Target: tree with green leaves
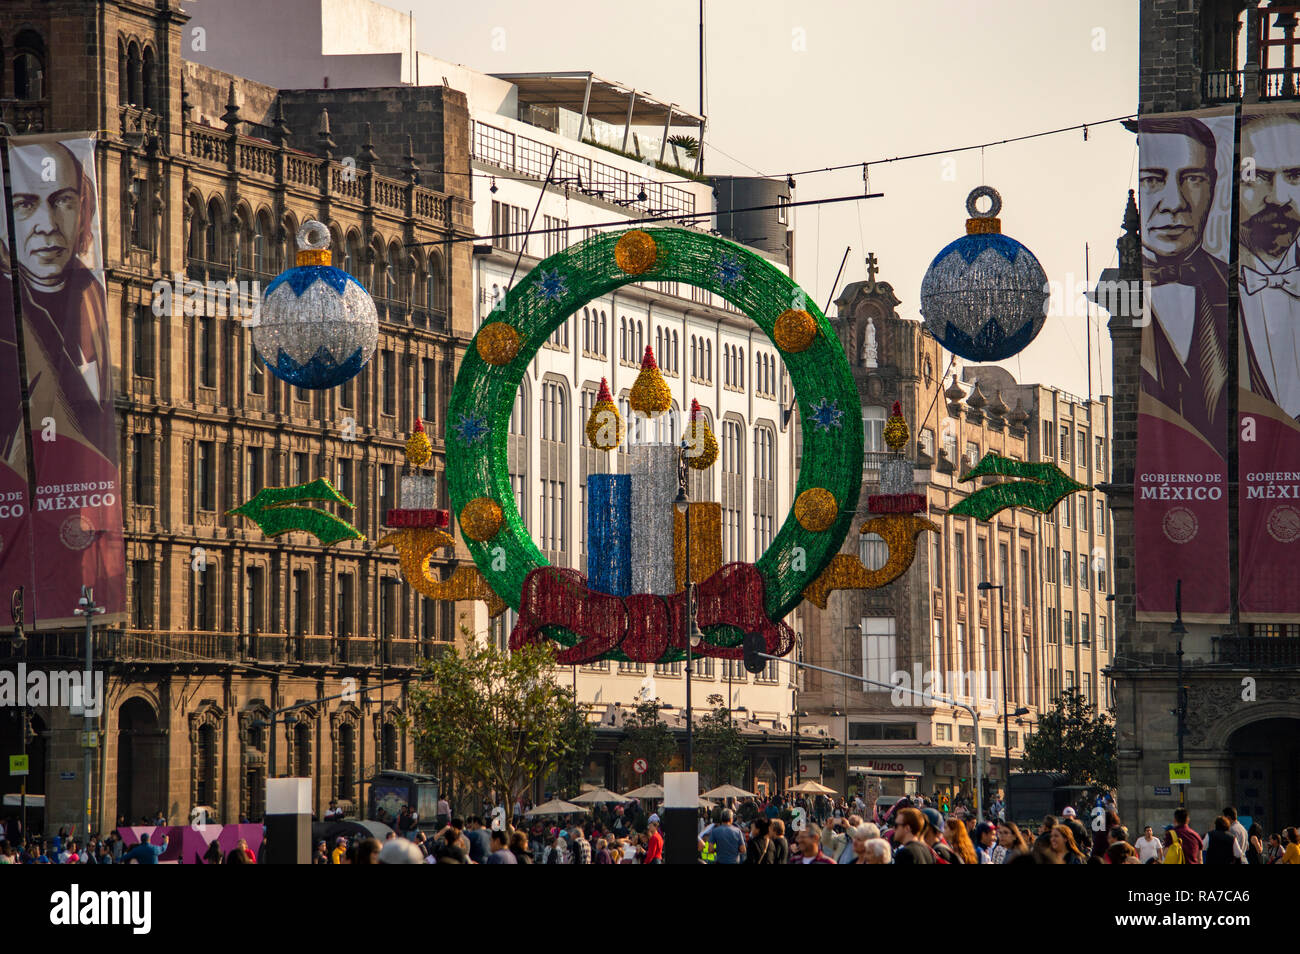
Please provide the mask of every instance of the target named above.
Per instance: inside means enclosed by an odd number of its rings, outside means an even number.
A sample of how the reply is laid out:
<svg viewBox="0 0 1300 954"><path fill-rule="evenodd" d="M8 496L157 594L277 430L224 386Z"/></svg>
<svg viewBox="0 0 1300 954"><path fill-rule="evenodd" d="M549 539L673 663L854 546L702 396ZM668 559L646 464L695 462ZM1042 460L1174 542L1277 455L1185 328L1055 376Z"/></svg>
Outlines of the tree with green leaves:
<svg viewBox="0 0 1300 954"><path fill-rule="evenodd" d="M660 717L658 700L641 701L624 719L624 735L620 751L622 759L630 774L634 759L643 758L647 761L647 772L641 777L647 782L662 782L664 772L668 770L678 750L677 744L670 730Z"/></svg>
<svg viewBox="0 0 1300 954"><path fill-rule="evenodd" d="M513 803L534 781L553 772L569 752L572 744L565 734L566 726L571 728L575 707L571 691L560 687L554 677L554 652L549 643L538 643L508 652L490 644L472 645L462 653L452 649L425 664L426 684L412 687L410 713L417 757L451 772L503 800L509 821Z"/></svg>
<svg viewBox="0 0 1300 954"><path fill-rule="evenodd" d="M724 704L722 696L716 694L708 697L708 703L715 707L697 721L694 738L694 762L706 783L705 788L711 788L725 783L738 785L742 781L745 765L745 743L735 724L733 712Z"/></svg>
<svg viewBox="0 0 1300 954"><path fill-rule="evenodd" d="M570 799L580 794L587 760L595 741L595 730L588 718L587 710L583 707L573 707L565 718L561 727L561 734L568 745L556 766L557 797Z"/></svg>
<svg viewBox="0 0 1300 954"><path fill-rule="evenodd" d="M1118 784L1115 723L1110 716L1097 710L1077 688L1068 688L1054 700L1052 709L1040 716L1035 732L1026 739L1021 767L1025 772L1055 772L1065 774L1070 785L1113 788Z"/></svg>
<svg viewBox="0 0 1300 954"><path fill-rule="evenodd" d="M683 152L689 158L693 159L697 158L699 150L699 145L698 141L695 137L683 134L670 136L667 140L669 144L674 146Z"/></svg>

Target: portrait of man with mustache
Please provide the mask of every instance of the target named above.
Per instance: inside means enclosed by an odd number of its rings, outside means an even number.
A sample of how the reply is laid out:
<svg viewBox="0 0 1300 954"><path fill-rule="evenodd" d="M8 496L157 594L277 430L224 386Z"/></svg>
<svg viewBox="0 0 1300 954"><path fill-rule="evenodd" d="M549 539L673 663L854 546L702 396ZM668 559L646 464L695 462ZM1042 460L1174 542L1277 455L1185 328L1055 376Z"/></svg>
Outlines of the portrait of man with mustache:
<svg viewBox="0 0 1300 954"><path fill-rule="evenodd" d="M1218 180L1215 136L1201 120L1183 117L1141 119L1136 125L1140 140L1139 201L1145 278L1152 283L1148 303L1153 320L1143 345L1141 389L1185 421L1225 459L1227 446L1226 388L1227 376L1227 264L1203 248L1207 223L1214 208Z"/></svg>
<svg viewBox="0 0 1300 954"><path fill-rule="evenodd" d="M1292 113L1242 117L1241 153L1244 166L1249 159L1254 166L1244 168L1239 190L1240 268L1239 283L1243 340L1241 380L1252 392L1274 402L1291 418L1300 419L1300 262L1296 241L1300 230L1300 117Z"/></svg>

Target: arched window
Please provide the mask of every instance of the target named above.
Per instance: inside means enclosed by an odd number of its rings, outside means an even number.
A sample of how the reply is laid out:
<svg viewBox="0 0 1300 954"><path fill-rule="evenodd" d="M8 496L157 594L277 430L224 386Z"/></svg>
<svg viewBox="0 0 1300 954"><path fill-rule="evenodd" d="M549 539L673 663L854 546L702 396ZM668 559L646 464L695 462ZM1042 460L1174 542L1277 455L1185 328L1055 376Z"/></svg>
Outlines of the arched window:
<svg viewBox="0 0 1300 954"><path fill-rule="evenodd" d="M294 727L294 758L297 777L302 778L312 778L311 735L310 726L307 722L299 721Z"/></svg>
<svg viewBox="0 0 1300 954"><path fill-rule="evenodd" d="M628 325L627 319L624 317L620 319L620 360L625 361L629 360Z"/></svg>
<svg viewBox="0 0 1300 954"><path fill-rule="evenodd" d="M212 806L216 798L217 754L216 727L210 723L205 723L198 728L197 737L197 746L196 801L198 805Z"/></svg>
<svg viewBox="0 0 1300 954"><path fill-rule="evenodd" d="M224 219L221 203L215 197L209 201L207 209L207 219L205 225L205 240L204 257L207 262L215 264L225 264L226 257L224 246L223 223Z"/></svg>
<svg viewBox="0 0 1300 954"><path fill-rule="evenodd" d="M689 349L690 353L689 358L690 370L690 374L693 379L698 377L697 338L692 334L689 339Z"/></svg>
<svg viewBox="0 0 1300 954"><path fill-rule="evenodd" d="M129 73L127 48L125 40L119 39L118 52L118 67L117 76L119 105L129 105L129 84L128 79Z"/></svg>
<svg viewBox="0 0 1300 954"><path fill-rule="evenodd" d="M736 365L738 374L737 388L743 390L745 386L745 354L743 348L739 348Z"/></svg>
<svg viewBox="0 0 1300 954"><path fill-rule="evenodd" d="M679 339L678 332L674 330L672 333L672 341L670 349L670 353L673 367L673 373L679 373Z"/></svg>
<svg viewBox="0 0 1300 954"><path fill-rule="evenodd" d="M708 381L712 381L713 377L711 341L705 341L704 378Z"/></svg>
<svg viewBox="0 0 1300 954"><path fill-rule="evenodd" d="M600 353L603 358L607 355L607 314L602 310L600 320Z"/></svg>
<svg viewBox="0 0 1300 954"><path fill-rule="evenodd" d="M157 91L156 57L152 46L146 46L143 53L142 74L142 92L141 105L145 108L158 112L159 106Z"/></svg>
<svg viewBox="0 0 1300 954"><path fill-rule="evenodd" d="M658 327L655 330L655 351L656 359L662 370L667 370L663 341L663 329Z"/></svg>
<svg viewBox="0 0 1300 954"><path fill-rule="evenodd" d="M356 772L356 746L355 731L352 724L345 722L338 727L338 766L337 793L340 798L352 799L354 791L354 779Z"/></svg>
<svg viewBox="0 0 1300 954"><path fill-rule="evenodd" d="M260 273L266 273L270 271L266 245L267 241L266 234L269 230L269 222L264 212L258 214L254 220L250 252L251 252L251 264L254 271Z"/></svg>
<svg viewBox="0 0 1300 954"><path fill-rule="evenodd" d="M444 309L444 299L443 263L441 256L435 253L429 256L425 295L428 309L439 311Z"/></svg>
<svg viewBox="0 0 1300 954"><path fill-rule="evenodd" d="M139 44L134 40L130 40L127 49L127 65L126 78L128 102L133 105L140 106L143 98L143 62ZM15 75L17 71L17 62L15 62Z"/></svg>

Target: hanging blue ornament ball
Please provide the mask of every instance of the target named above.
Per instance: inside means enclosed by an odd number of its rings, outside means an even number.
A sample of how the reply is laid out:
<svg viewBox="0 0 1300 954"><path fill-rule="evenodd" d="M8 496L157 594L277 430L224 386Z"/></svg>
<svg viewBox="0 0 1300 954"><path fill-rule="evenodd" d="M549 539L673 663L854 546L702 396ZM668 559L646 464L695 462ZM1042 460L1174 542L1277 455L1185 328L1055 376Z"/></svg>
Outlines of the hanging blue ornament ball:
<svg viewBox="0 0 1300 954"><path fill-rule="evenodd" d="M1045 272L1032 252L1015 240L1001 233L999 214L1002 198L992 187L982 186L972 191L967 200L967 234L946 246L932 261L922 281L919 303L925 327L946 349L972 362L987 362L1005 359L1025 349L1045 324L1049 296ZM976 202L985 196L992 200L988 211L977 211Z"/></svg>
<svg viewBox="0 0 1300 954"><path fill-rule="evenodd" d="M259 358L274 375L292 386L316 390L326 390L341 385L356 376L377 350L379 324L376 308L370 294L352 275L330 264L329 231L324 224L310 219L298 231L296 267L285 270L269 283L264 293L259 314L251 326L254 346Z"/></svg>

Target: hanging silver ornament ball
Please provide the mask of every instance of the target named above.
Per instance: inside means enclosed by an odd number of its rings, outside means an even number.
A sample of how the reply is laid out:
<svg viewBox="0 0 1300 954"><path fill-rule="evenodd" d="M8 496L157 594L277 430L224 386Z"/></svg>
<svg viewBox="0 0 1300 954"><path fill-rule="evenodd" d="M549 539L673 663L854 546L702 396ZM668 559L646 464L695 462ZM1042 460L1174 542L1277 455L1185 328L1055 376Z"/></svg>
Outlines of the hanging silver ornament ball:
<svg viewBox="0 0 1300 954"><path fill-rule="evenodd" d="M1045 322L1049 297L1046 274L1034 254L1017 241L1001 233L999 214L1003 201L995 189L984 185L971 192L967 200L967 234L946 246L933 260L923 279L919 300L925 328L948 350L973 362L1000 361L1023 350L1037 335ZM977 200L987 197L991 202L990 210L978 212Z"/></svg>
<svg viewBox="0 0 1300 954"><path fill-rule="evenodd" d="M338 386L353 378L372 357L377 347L379 325L376 308L370 294L352 275L331 265L330 232L324 224L310 219L298 230L296 266L279 274L266 288L258 317L252 324L253 343L259 357L275 376L295 387L322 390Z"/></svg>

